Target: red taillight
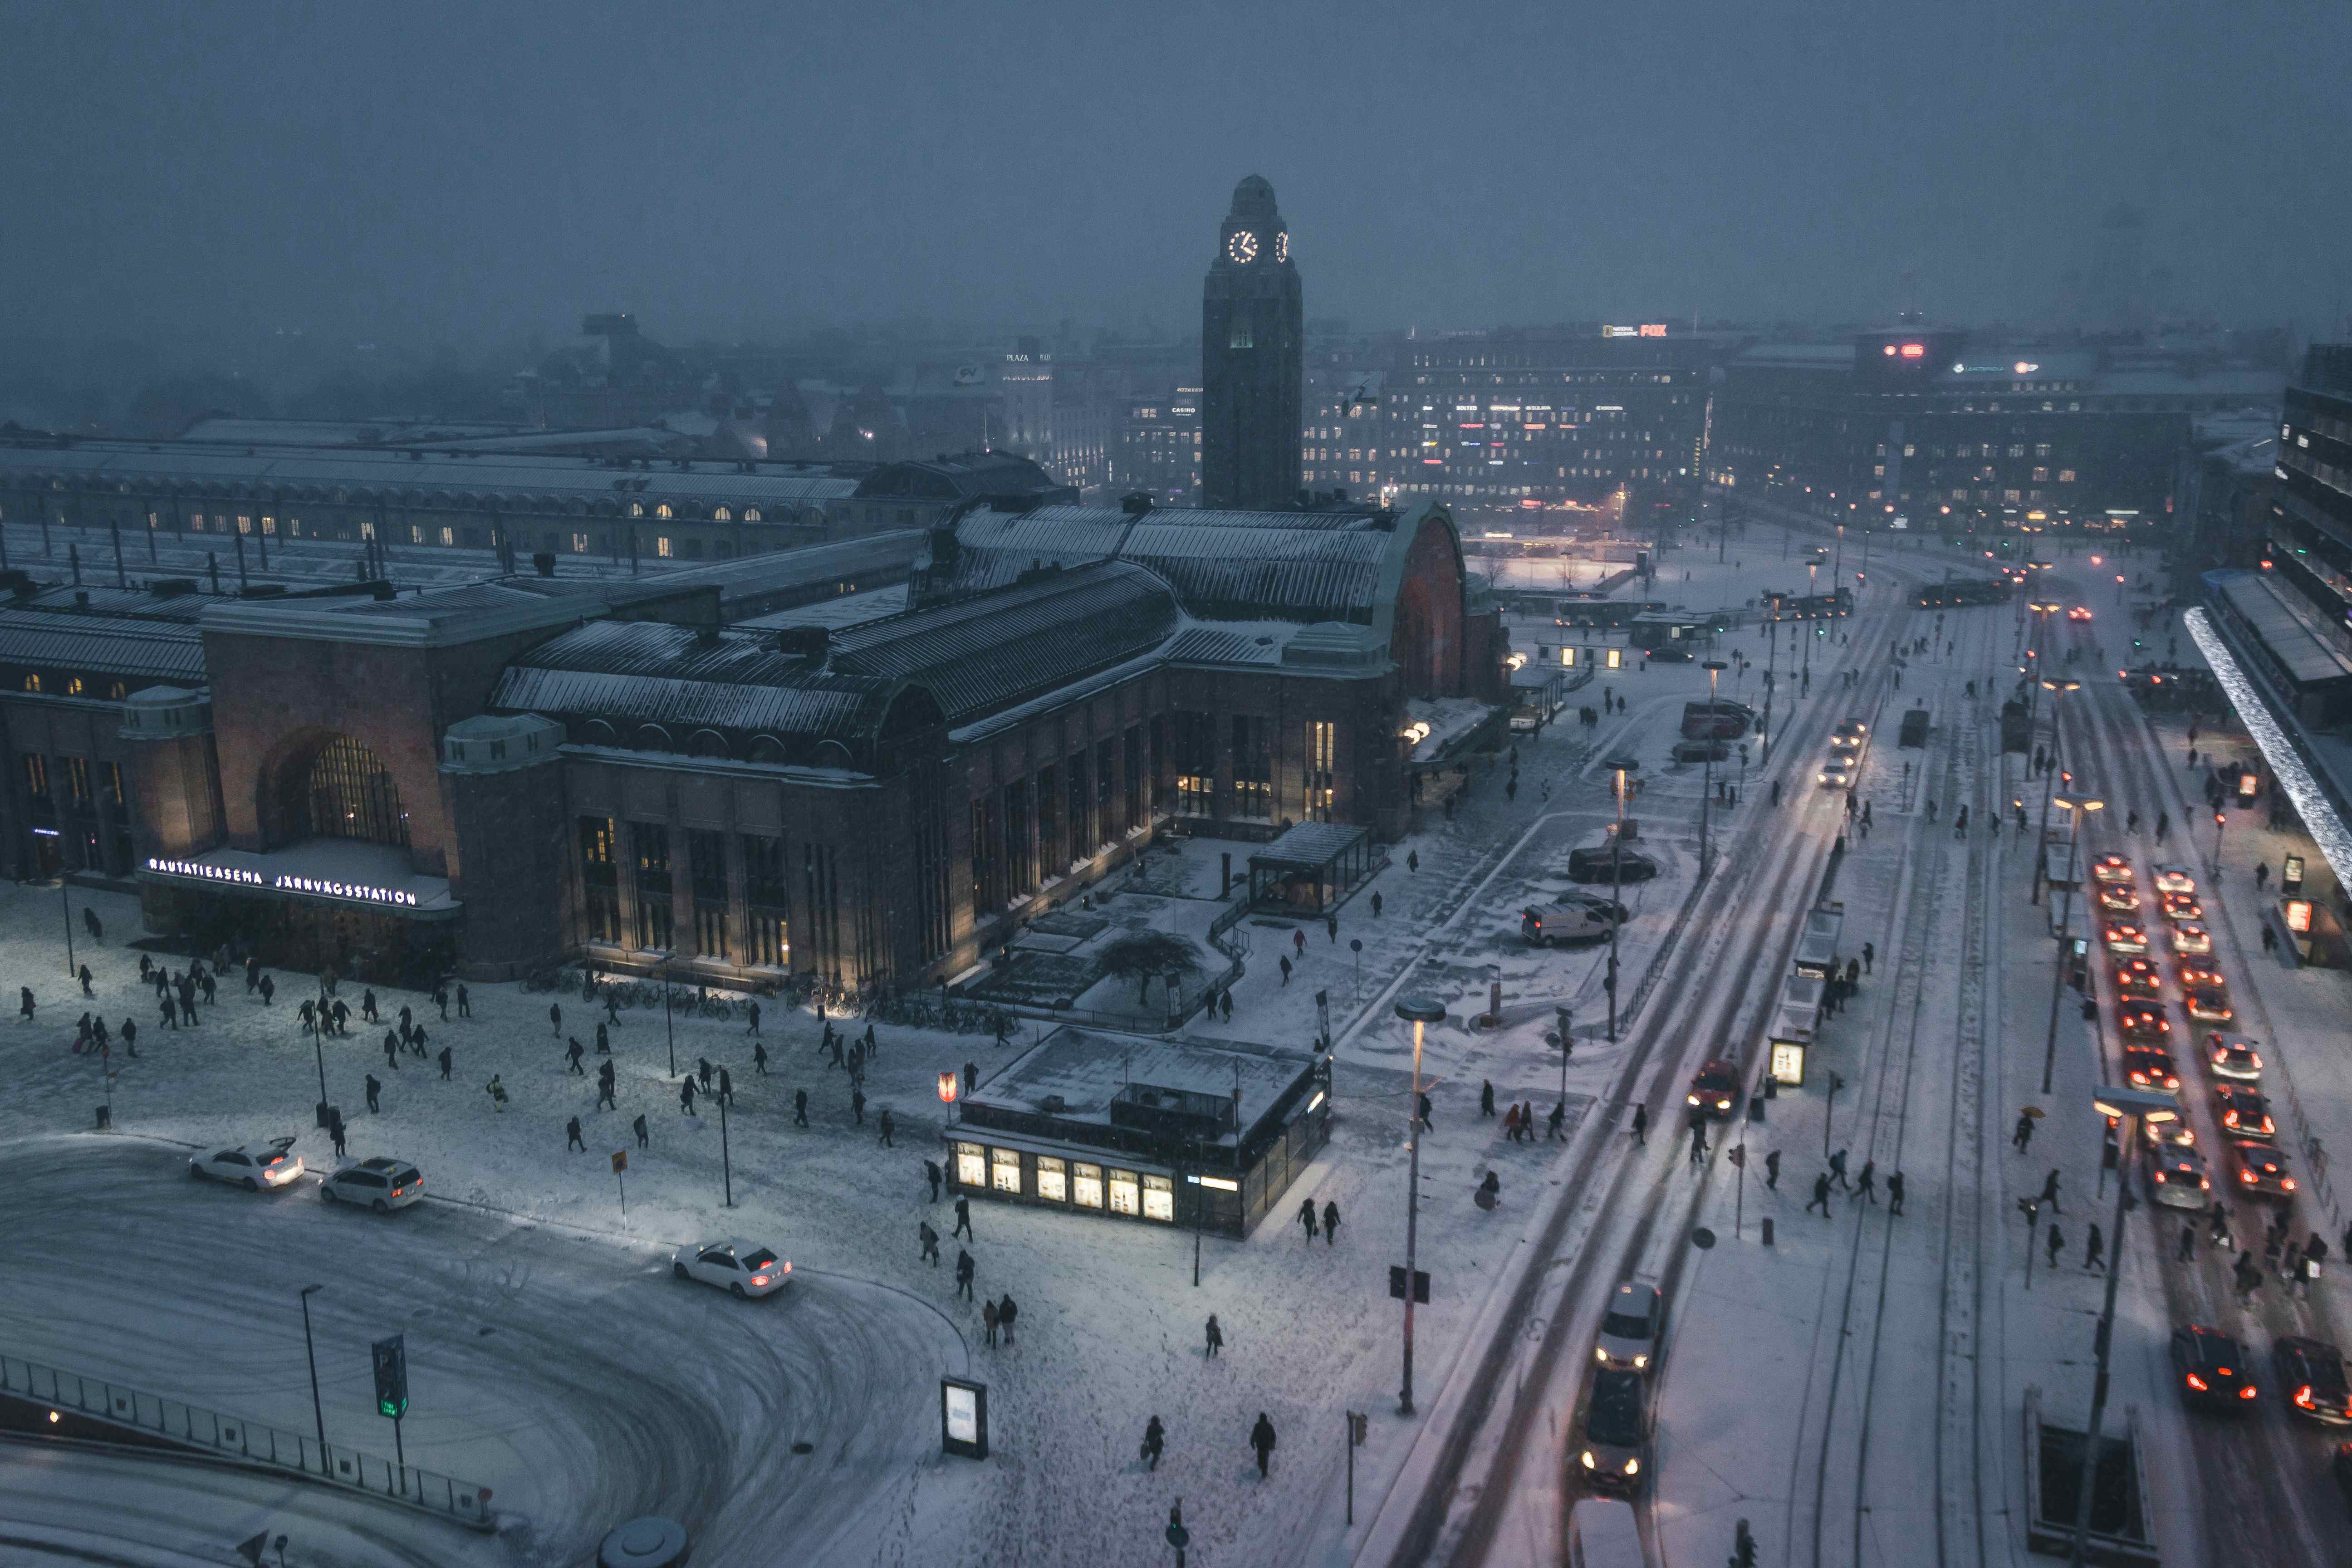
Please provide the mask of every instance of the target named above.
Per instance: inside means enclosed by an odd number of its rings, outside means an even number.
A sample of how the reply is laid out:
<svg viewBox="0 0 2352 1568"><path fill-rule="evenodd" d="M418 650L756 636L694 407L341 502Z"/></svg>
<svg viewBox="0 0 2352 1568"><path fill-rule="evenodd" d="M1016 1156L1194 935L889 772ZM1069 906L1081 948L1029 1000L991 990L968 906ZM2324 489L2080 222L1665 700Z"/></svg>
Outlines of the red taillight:
<svg viewBox="0 0 2352 1568"><path fill-rule="evenodd" d="M2242 1399L2251 1399L2256 1397L2256 1387L2250 1384L2242 1386L2238 1396Z"/></svg>
<svg viewBox="0 0 2352 1568"><path fill-rule="evenodd" d="M763 1287L769 1283L769 1278L766 1274L753 1276L751 1282L756 1286Z"/></svg>
<svg viewBox="0 0 2352 1568"><path fill-rule="evenodd" d="M2202 1177L2200 1177L2200 1187L2201 1191L2210 1191L2210 1180Z"/></svg>
<svg viewBox="0 0 2352 1568"><path fill-rule="evenodd" d="M2187 1375L2187 1383L2189 1387L2200 1392L2208 1391L2209 1385L2204 1378L2192 1373Z"/></svg>
<svg viewBox="0 0 2352 1568"><path fill-rule="evenodd" d="M2239 1114L2234 1110L2231 1110L2225 1113L2224 1120L2225 1126L2235 1129L2239 1124Z"/></svg>
<svg viewBox="0 0 2352 1568"><path fill-rule="evenodd" d="M2284 1191L2292 1192L2295 1190L2296 1184L2294 1179L2290 1177L2282 1179L2282 1186Z"/></svg>
<svg viewBox="0 0 2352 1568"><path fill-rule="evenodd" d="M2265 1134L2274 1133L2274 1122L2266 1115L2263 1120L2261 1131Z"/></svg>
<svg viewBox="0 0 2352 1568"><path fill-rule="evenodd" d="M2166 1173L2160 1170L2153 1172L2153 1178L2156 1183L2161 1184L2166 1183L2168 1179Z"/></svg>
<svg viewBox="0 0 2352 1568"><path fill-rule="evenodd" d="M2294 1397L2295 1404L2302 1407L2310 1408L2314 1406L2311 1385L2303 1385L2296 1393Z"/></svg>
<svg viewBox="0 0 2352 1568"><path fill-rule="evenodd" d="M2240 1173L2242 1181L2248 1184L2253 1184L2258 1179L2252 1170L2242 1170Z"/></svg>

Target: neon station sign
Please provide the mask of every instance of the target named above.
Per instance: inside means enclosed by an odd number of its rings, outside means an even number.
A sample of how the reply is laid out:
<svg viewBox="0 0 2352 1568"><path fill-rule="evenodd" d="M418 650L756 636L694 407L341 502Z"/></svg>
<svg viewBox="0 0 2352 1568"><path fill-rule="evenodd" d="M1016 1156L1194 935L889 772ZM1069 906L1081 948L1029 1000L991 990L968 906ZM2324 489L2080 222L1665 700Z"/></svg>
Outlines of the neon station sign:
<svg viewBox="0 0 2352 1568"><path fill-rule="evenodd" d="M408 908L419 907L415 894L403 889L287 874L267 876L255 871L199 862L148 858L145 862L146 869L155 874L203 881Z"/></svg>

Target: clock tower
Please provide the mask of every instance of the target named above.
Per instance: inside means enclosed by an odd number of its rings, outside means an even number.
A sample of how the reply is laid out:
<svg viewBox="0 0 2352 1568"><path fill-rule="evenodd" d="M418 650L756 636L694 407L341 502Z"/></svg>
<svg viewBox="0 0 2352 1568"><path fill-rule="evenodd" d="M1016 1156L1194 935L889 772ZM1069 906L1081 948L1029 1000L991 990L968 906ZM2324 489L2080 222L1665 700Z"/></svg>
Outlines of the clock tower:
<svg viewBox="0 0 2352 1568"><path fill-rule="evenodd" d="M1265 510L1293 508L1301 479L1303 345L1301 280L1292 259L1288 235L1268 181L1253 174L1238 184L1203 287L1202 504L1210 509Z"/></svg>

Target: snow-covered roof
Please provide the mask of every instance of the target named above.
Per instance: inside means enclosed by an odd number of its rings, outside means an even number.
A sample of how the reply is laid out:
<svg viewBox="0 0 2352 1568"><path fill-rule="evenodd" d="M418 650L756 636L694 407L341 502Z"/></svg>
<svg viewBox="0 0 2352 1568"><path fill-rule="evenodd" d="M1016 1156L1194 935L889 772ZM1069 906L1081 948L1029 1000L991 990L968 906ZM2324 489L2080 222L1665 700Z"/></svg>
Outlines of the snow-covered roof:
<svg viewBox="0 0 2352 1568"><path fill-rule="evenodd" d="M1112 1124L1111 1104L1131 1084L1230 1100L1238 1086L1241 1097L1241 1126L1250 1129L1316 1066L1306 1054L1110 1033L1066 1026L1055 1030L965 1098L966 1107L985 1107L1108 1128ZM1046 1110L1052 1097L1059 1097L1060 1110ZM1230 1130L1220 1142L1233 1142Z"/></svg>

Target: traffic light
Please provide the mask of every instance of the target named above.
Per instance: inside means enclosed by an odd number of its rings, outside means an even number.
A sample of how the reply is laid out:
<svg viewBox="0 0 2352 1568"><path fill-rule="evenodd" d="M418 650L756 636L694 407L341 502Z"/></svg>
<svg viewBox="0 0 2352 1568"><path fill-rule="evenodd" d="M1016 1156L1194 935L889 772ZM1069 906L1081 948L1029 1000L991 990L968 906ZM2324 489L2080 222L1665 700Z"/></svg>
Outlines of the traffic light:
<svg viewBox="0 0 2352 1568"><path fill-rule="evenodd" d="M1757 1568L1757 1548L1748 1520L1742 1519L1737 1521L1734 1553L1729 1560L1729 1568Z"/></svg>
<svg viewBox="0 0 2352 1568"><path fill-rule="evenodd" d="M372 1343L375 1391L380 1415L397 1420L404 1415L409 1403L404 1358L404 1335L397 1335Z"/></svg>

